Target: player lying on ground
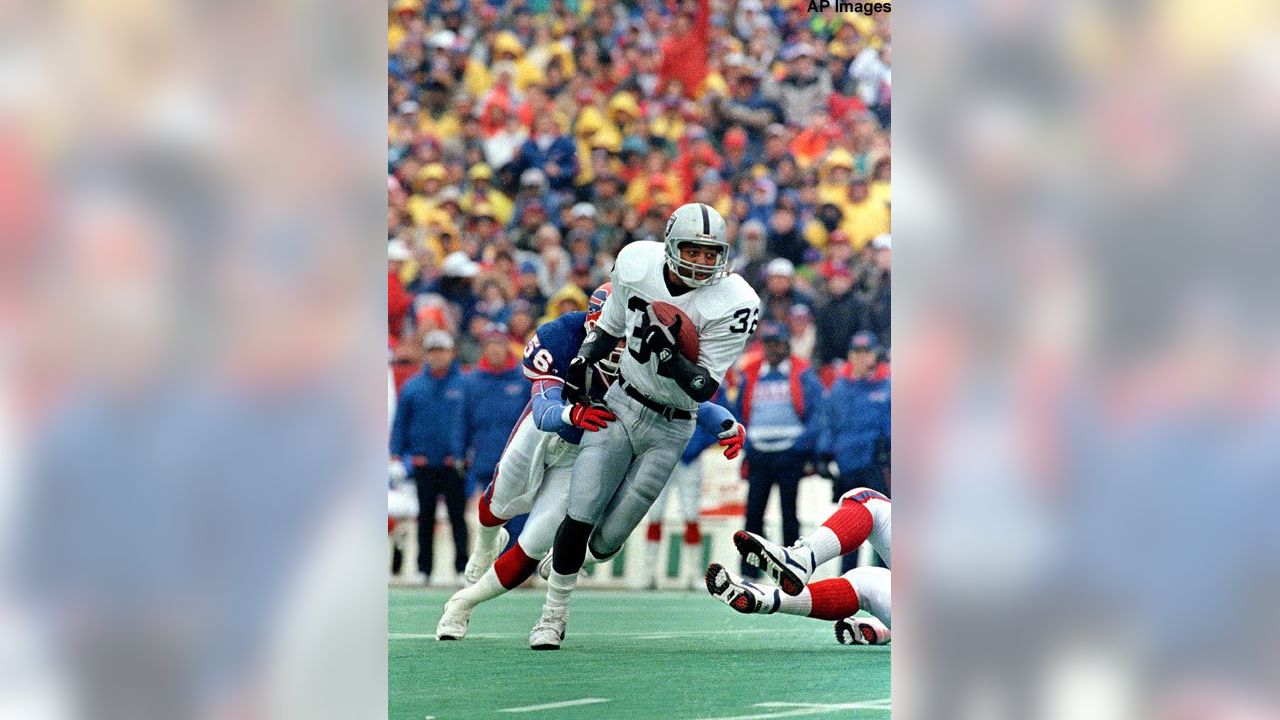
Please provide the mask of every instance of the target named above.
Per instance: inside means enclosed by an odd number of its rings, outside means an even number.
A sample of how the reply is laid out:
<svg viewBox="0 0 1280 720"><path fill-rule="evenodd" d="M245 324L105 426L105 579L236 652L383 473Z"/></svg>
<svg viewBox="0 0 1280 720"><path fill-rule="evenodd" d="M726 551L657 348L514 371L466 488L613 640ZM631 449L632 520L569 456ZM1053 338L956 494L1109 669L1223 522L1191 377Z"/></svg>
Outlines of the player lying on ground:
<svg viewBox="0 0 1280 720"><path fill-rule="evenodd" d="M508 442L494 478L479 503L480 537L466 569L467 579L474 583L452 595L437 626L438 640L463 639L474 607L520 585L531 575L538 561L550 550L556 529L565 514L571 467L577 458L584 432L597 432L614 418L598 401L616 376L616 362L604 361L595 366L588 404L565 404L561 395L563 369L578 350L584 336L595 323L610 287L608 282L592 293L588 313L570 313L540 327L525 350L524 371L534 382L530 403ZM742 448L738 425L727 409L708 402L699 405L697 421L704 431L725 436L720 442L735 454ZM528 512L528 519L517 542L494 561L508 540L505 525L511 518Z"/></svg>
<svg viewBox="0 0 1280 720"><path fill-rule="evenodd" d="M666 223L665 244L643 240L626 245L618 255L612 274L612 290L598 322L565 372L564 397L573 403L584 400L589 369L608 355L621 339L627 342L617 381L607 390L605 401L618 420L585 438L571 475L567 512L557 532L544 609L529 638L533 649L559 649L566 628L570 598L592 538L603 534L594 532L611 505L617 526L637 525L670 476L694 431L693 410L714 396L729 366L739 357L758 320L759 298L744 279L727 271L729 246L723 219L711 207L698 203L681 206Z"/></svg>
<svg viewBox="0 0 1280 720"><path fill-rule="evenodd" d="M858 567L837 578L808 582L817 566L857 550L867 540L887 565L891 565L891 501L881 493L865 488L857 488L845 494L834 512L815 532L790 547L779 546L760 536L742 530L734 534L734 543L747 564L762 570L777 583L777 587L744 580L715 562L706 569L706 587L711 594L740 613L789 614L836 621L836 639L843 644L883 644L889 642L891 623L891 592L890 571L877 567ZM870 613L879 623L853 616L861 609Z"/></svg>

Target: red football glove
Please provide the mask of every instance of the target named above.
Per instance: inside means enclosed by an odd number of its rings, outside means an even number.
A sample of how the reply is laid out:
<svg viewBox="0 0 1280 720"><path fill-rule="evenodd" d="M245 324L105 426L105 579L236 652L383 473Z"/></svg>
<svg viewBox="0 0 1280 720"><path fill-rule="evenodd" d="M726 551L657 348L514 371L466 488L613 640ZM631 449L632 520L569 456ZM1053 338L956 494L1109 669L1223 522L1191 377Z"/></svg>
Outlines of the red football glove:
<svg viewBox="0 0 1280 720"><path fill-rule="evenodd" d="M719 445L725 448L724 453L724 457L728 459L733 459L737 457L742 450L745 443L746 435L745 427L740 423L735 423L733 427L719 434Z"/></svg>
<svg viewBox="0 0 1280 720"><path fill-rule="evenodd" d="M589 432L595 432L606 427L608 422L616 419L616 415L603 406L583 404L576 404L566 408L567 422L573 426Z"/></svg>

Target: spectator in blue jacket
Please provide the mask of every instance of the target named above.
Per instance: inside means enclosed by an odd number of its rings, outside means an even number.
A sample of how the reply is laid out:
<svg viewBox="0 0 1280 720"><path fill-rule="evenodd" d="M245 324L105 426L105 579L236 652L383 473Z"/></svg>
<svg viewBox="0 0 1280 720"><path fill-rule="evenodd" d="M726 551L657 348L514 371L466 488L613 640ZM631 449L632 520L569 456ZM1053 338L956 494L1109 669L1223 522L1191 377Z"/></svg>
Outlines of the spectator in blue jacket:
<svg viewBox="0 0 1280 720"><path fill-rule="evenodd" d="M407 381L401 390L391 434L390 451L392 458L404 464L415 481L420 507L418 526L418 566L421 582L428 582L432 572L435 510L440 497L444 498L452 529L455 548L455 571L461 574L467 561L467 529L464 512L466 499L461 468L464 456L465 378L454 361L454 342L448 332L434 329L425 336L426 363L421 372Z"/></svg>
<svg viewBox="0 0 1280 720"><path fill-rule="evenodd" d="M552 192L565 193L572 191L574 178L578 171L578 160L576 156L576 146L573 138L562 134L555 116L548 113L535 118L535 134L521 145L513 161L512 170L519 177L529 168L537 168L544 174Z"/></svg>
<svg viewBox="0 0 1280 720"><path fill-rule="evenodd" d="M867 487L890 496L886 475L887 450L890 437L890 383L887 373L879 372L877 365L880 348L876 336L866 331L855 333L850 342L846 371L831 387L824 409L817 447L819 470L833 481L833 499L856 487ZM857 562L855 553L846 556L846 572Z"/></svg>
<svg viewBox="0 0 1280 720"><path fill-rule="evenodd" d="M466 444L469 467L467 478L467 497L486 486L492 478L512 430L522 417L528 401L529 385L511 348L510 341L501 326L490 326L482 338L482 354L475 368L468 377L466 407Z"/></svg>
<svg viewBox="0 0 1280 720"><path fill-rule="evenodd" d="M799 538L799 523L796 506L799 482L804 473L804 467L812 458L822 406L822 386L815 373L804 360L791 354L789 332L785 324L767 321L762 328L763 356L748 360L743 365L735 412L747 429L746 456L748 490L745 530L762 535L765 508L774 485L778 485L782 519L783 544L789 546ZM745 576L758 577L758 571L743 562L742 569Z"/></svg>

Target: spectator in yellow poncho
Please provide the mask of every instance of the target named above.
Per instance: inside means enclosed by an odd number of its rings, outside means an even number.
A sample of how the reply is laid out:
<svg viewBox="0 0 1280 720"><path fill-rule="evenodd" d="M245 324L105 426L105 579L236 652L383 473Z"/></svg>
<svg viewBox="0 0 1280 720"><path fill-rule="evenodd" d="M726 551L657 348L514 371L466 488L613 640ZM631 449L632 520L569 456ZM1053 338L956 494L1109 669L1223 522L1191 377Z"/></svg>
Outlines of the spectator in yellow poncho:
<svg viewBox="0 0 1280 720"><path fill-rule="evenodd" d="M548 298L546 305L546 312L538 321L538 325L551 321L569 312L586 311L588 304L588 296L574 284L568 283Z"/></svg>
<svg viewBox="0 0 1280 720"><path fill-rule="evenodd" d="M581 187L594 181L594 173L589 161L591 149L591 138L605 126L606 122L599 110L591 106L587 106L580 111L573 125L573 130L578 160L578 172L574 179L574 186Z"/></svg>
<svg viewBox="0 0 1280 720"><path fill-rule="evenodd" d="M504 226L510 222L514 209L512 201L499 191L492 187L493 171L486 163L477 163L467 172L470 185L467 191L462 197L461 202L462 207L469 209L485 203L490 207L495 219Z"/></svg>
<svg viewBox="0 0 1280 720"><path fill-rule="evenodd" d="M492 46L492 68L494 77L505 67L510 67L512 80L516 88L522 91L531 84L540 81L543 73L541 67L525 58L525 49L519 39L514 33L506 31L495 34Z"/></svg>
<svg viewBox="0 0 1280 720"><path fill-rule="evenodd" d="M413 192L406 202L406 209L416 226L426 225L428 215L438 207L438 196L447 177L445 167L439 163L432 163L423 167L415 176L413 182Z"/></svg>
<svg viewBox="0 0 1280 720"><path fill-rule="evenodd" d="M849 184L847 200L842 208L843 216L840 227L849 235L850 243L855 253L860 252L875 236L890 232L890 217L889 208L882 202L878 202L870 197L869 188L869 179L864 175L855 175Z"/></svg>
<svg viewBox="0 0 1280 720"><path fill-rule="evenodd" d="M820 164L820 177L817 189L817 203L832 203L842 207L847 203L848 187L855 165L853 156L846 150L842 148L836 148L828 153Z"/></svg>

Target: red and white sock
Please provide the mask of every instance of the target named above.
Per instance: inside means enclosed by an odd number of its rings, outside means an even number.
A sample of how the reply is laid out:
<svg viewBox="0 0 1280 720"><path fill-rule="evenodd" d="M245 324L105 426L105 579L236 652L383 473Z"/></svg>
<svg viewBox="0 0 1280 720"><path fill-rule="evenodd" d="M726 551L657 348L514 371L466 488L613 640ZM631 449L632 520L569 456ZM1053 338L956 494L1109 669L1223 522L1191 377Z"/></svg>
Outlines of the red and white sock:
<svg viewBox="0 0 1280 720"><path fill-rule="evenodd" d="M806 616L826 620L836 620L848 617L856 613L860 607L859 595L847 579L840 577L809 583L799 595L791 596L780 593L778 612L786 614Z"/></svg>
<svg viewBox="0 0 1280 720"><path fill-rule="evenodd" d="M842 501L835 511L822 525L803 541L813 552L815 568L832 559L857 550L870 535L873 527L873 516L862 503L847 499Z"/></svg>
<svg viewBox="0 0 1280 720"><path fill-rule="evenodd" d="M455 593L453 598L464 600L472 607L503 594L521 584L537 570L537 561L529 557L517 542L513 547L503 553L476 583Z"/></svg>
<svg viewBox="0 0 1280 720"><path fill-rule="evenodd" d="M478 547L490 547L496 540L498 531L508 522L509 518L502 518L493 513L491 505L492 488L492 483L480 497L477 510L478 520Z"/></svg>
<svg viewBox="0 0 1280 720"><path fill-rule="evenodd" d="M493 568L497 577L503 586L508 589L514 589L531 577L538 567L538 560L531 558L517 542L508 550L500 555L495 562Z"/></svg>

